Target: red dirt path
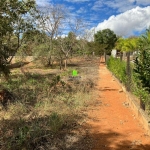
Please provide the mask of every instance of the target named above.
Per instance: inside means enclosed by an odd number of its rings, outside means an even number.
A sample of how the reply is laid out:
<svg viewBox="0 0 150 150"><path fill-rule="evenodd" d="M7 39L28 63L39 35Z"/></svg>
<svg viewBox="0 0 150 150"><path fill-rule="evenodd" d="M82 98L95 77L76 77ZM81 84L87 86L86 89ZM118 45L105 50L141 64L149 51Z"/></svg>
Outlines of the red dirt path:
<svg viewBox="0 0 150 150"><path fill-rule="evenodd" d="M89 133L92 139L93 139L94 147L92 150L131 150L129 149L136 150L150 150L150 138L138 120L135 116L134 113L128 105L126 100L126 96L124 92L119 90L121 89L121 88L112 76L110 72L107 69L105 65L101 63L99 71L100 77L98 84L99 96L97 104L99 104L95 107L94 105L93 108L89 111L88 112L89 119L87 122Z"/></svg>

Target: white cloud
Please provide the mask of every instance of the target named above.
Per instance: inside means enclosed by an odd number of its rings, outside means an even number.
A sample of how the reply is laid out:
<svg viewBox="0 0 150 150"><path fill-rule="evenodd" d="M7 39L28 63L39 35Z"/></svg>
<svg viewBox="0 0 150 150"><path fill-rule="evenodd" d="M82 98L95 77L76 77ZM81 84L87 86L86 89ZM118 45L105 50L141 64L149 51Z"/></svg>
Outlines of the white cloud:
<svg viewBox="0 0 150 150"><path fill-rule="evenodd" d="M87 2L91 0L66 0L64 1L71 2Z"/></svg>
<svg viewBox="0 0 150 150"><path fill-rule="evenodd" d="M62 5L64 1L66 1L72 3L82 3L86 2L86 4L88 7L88 9L82 5L80 5L82 6L77 8L76 5L70 4L72 5L67 5L67 9L71 11L70 17L68 17L68 21L71 17L71 21L82 16L84 17L84 20L88 21L88 22L92 28L97 22L97 20L102 20L107 14L107 16L115 12L117 12L115 14L121 13L121 14L114 16L109 17L109 19L105 20L101 23L99 23L96 28L95 26L95 31L101 30L104 29L109 28L119 35L124 36L132 35L135 32L140 32L146 28L150 26L150 18L149 20L150 12L150 0L62 0ZM46 6L50 5L51 2L55 2L52 0L36 0L37 5L40 6L45 9L45 5ZM146 8L141 8L141 7L145 7ZM91 10L95 10L96 11L91 11ZM105 13L105 14L102 13L106 12ZM90 26L86 27L89 28L89 27ZM65 2L64 5L66 4Z"/></svg>
<svg viewBox="0 0 150 150"><path fill-rule="evenodd" d="M150 5L150 0L135 0L138 5Z"/></svg>
<svg viewBox="0 0 150 150"><path fill-rule="evenodd" d="M103 1L96 1L93 6L92 9L92 10L96 10L101 9L104 5Z"/></svg>
<svg viewBox="0 0 150 150"><path fill-rule="evenodd" d="M137 6L145 6L150 5L150 0L96 0L92 8L93 10L97 10L102 8L104 7L108 7L114 9L115 9L119 12L124 12L131 9L136 7Z"/></svg>
<svg viewBox="0 0 150 150"><path fill-rule="evenodd" d="M61 38L64 38L68 36L69 35L63 34L59 36L63 37Z"/></svg>
<svg viewBox="0 0 150 150"><path fill-rule="evenodd" d="M129 2L133 3L137 0L128 0Z"/></svg>
<svg viewBox="0 0 150 150"><path fill-rule="evenodd" d="M104 22L97 24L99 25L95 28L95 32L96 31L102 30L108 28L112 30L118 35L123 36L127 36L131 35L135 32L140 32L145 29L149 27L150 25L150 18L149 20L150 12L150 6L148 6L144 8L138 7L135 8L127 11L116 16L112 16L107 20L102 21Z"/></svg>
<svg viewBox="0 0 150 150"><path fill-rule="evenodd" d="M88 11L83 7L82 7L77 11L75 12L79 13L86 13Z"/></svg>
<svg viewBox="0 0 150 150"><path fill-rule="evenodd" d="M36 0L36 4L39 6L46 6L50 4L51 0Z"/></svg>
<svg viewBox="0 0 150 150"><path fill-rule="evenodd" d="M106 0L105 5L108 5L106 6L114 9L117 9L119 13L120 12L124 12L131 9L135 7L135 5L134 4L130 2L125 0L121 1L120 0L117 0L113 1L107 1Z"/></svg>
<svg viewBox="0 0 150 150"><path fill-rule="evenodd" d="M74 6L70 6L69 5L68 10L73 11L75 10L75 7Z"/></svg>

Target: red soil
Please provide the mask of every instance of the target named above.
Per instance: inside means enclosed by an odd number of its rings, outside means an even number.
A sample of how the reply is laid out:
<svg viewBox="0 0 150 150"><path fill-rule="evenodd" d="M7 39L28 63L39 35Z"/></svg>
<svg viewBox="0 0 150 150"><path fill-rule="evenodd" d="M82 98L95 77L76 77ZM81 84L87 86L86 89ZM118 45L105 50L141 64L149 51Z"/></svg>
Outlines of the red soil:
<svg viewBox="0 0 150 150"><path fill-rule="evenodd" d="M98 85L99 95L98 101L96 107L95 106L90 110L88 112L89 119L87 122L89 133L92 139L94 144L93 143L94 148L91 150L131 150L129 149L136 150L150 150L150 138L147 134L145 129L142 126L139 121L135 116L134 112L131 109L127 102L127 98L125 93L121 90L121 88L107 69L105 65L101 63L99 71L100 77Z"/></svg>

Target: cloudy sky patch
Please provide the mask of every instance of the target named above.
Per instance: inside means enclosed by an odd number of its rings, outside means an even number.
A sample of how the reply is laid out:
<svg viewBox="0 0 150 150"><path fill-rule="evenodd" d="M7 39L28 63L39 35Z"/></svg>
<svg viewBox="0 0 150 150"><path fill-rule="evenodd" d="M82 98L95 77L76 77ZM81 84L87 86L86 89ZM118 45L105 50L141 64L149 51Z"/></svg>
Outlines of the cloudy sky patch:
<svg viewBox="0 0 150 150"><path fill-rule="evenodd" d="M128 36L140 33L144 30L150 26L150 18L149 20L150 12L150 0L36 0L37 5L42 7L47 6L51 3L55 5L56 4L63 4L70 12L70 16L76 17L88 23L87 30L91 31L89 30L95 29L95 31L101 30L106 28L110 28L112 30L118 35L124 36Z"/></svg>
<svg viewBox="0 0 150 150"><path fill-rule="evenodd" d="M104 22L99 23L95 29L95 31L103 30L104 29L109 28L114 31L117 35L124 36L128 36L133 35L135 31L140 32L144 31L142 30L148 28L150 24L150 18L149 20L150 12L150 6L143 8L137 7L133 9L127 11L116 16L112 16L107 20L102 21Z"/></svg>

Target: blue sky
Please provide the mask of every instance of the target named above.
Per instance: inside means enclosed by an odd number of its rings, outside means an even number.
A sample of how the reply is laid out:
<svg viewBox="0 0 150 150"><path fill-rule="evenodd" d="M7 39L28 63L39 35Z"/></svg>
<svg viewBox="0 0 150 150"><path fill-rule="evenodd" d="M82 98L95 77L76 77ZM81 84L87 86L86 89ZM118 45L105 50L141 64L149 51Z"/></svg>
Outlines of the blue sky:
<svg viewBox="0 0 150 150"><path fill-rule="evenodd" d="M117 35L122 36L128 36L141 34L144 30L150 26L150 0L36 0L37 5L42 6L48 6L48 4L63 4L70 12L73 17L80 18L85 21L88 25L86 26L87 30L92 31L94 30L96 32L103 29L108 28L109 28L114 31Z"/></svg>

